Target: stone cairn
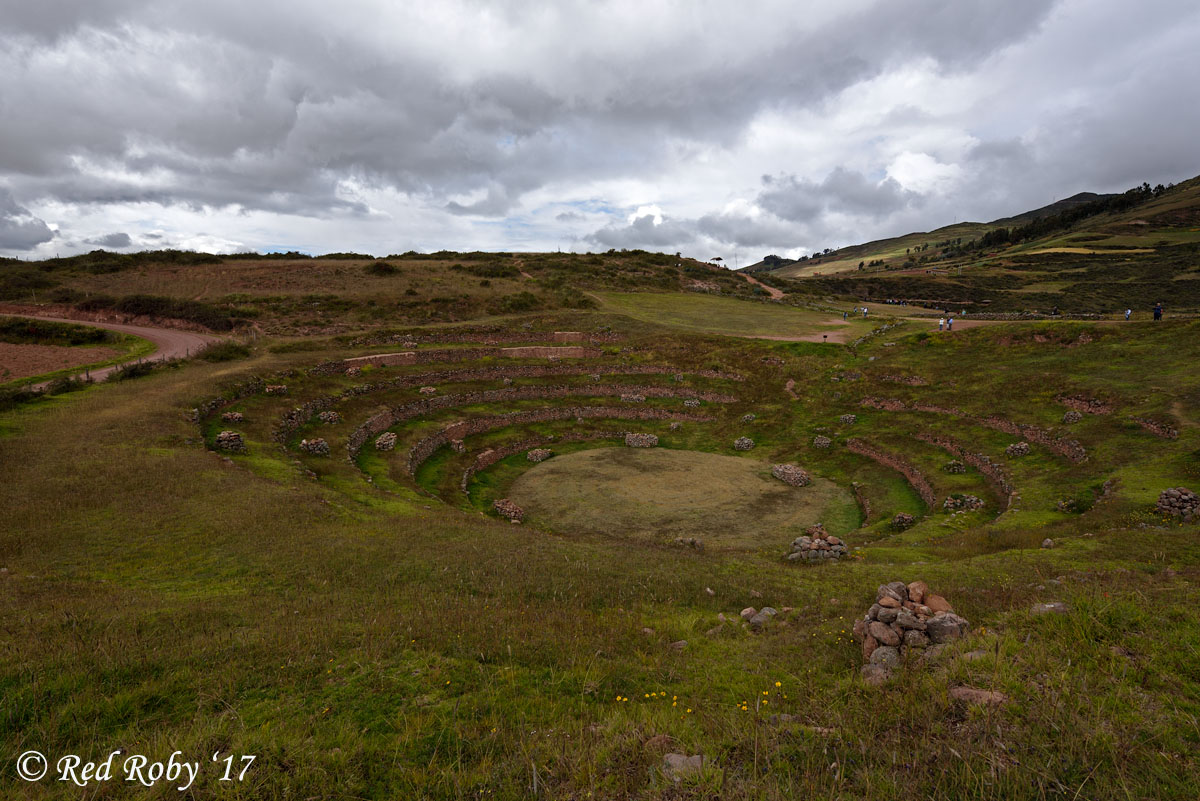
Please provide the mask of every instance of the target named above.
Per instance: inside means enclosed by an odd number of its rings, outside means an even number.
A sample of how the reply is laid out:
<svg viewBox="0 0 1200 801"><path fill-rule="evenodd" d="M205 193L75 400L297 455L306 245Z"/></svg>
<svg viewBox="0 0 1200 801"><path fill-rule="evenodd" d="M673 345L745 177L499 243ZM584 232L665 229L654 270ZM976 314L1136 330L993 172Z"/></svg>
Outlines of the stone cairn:
<svg viewBox="0 0 1200 801"><path fill-rule="evenodd" d="M627 433L624 439L625 445L629 447L640 448L649 448L658 446L658 439L656 435L645 433Z"/></svg>
<svg viewBox="0 0 1200 801"><path fill-rule="evenodd" d="M968 621L954 613L953 608L944 597L931 593L924 581L908 583L895 581L878 587L876 600L864 617L855 623L853 629L854 636L861 641L864 661L863 676L870 680L886 679L894 666L919 653L932 656L944 646L964 636L970 630Z"/></svg>
<svg viewBox="0 0 1200 801"><path fill-rule="evenodd" d="M967 471L967 467L965 463L959 460L951 460L944 465L942 469L945 473L952 474L965 474Z"/></svg>
<svg viewBox="0 0 1200 801"><path fill-rule="evenodd" d="M498 514L514 523L519 523L523 520L524 514L523 509L509 499L506 498L497 500L493 503L493 507Z"/></svg>
<svg viewBox="0 0 1200 801"><path fill-rule="evenodd" d="M286 395L288 392L288 387L285 385L266 385L263 392L267 395L275 395L273 396Z"/></svg>
<svg viewBox="0 0 1200 801"><path fill-rule="evenodd" d="M804 560L810 562L814 562L840 559L849 550L840 538L828 534L821 523L806 529L805 534L793 540L791 553L786 557L790 561Z"/></svg>
<svg viewBox="0 0 1200 801"><path fill-rule="evenodd" d="M1156 509L1173 517L1180 518L1182 522L1187 523L1200 519L1200 496L1188 489L1181 487L1176 487L1162 491L1156 504Z"/></svg>
<svg viewBox="0 0 1200 801"><path fill-rule="evenodd" d="M682 427L682 423L677 421L670 423L669 428L670 431L679 431Z"/></svg>
<svg viewBox="0 0 1200 801"><path fill-rule="evenodd" d="M814 437L812 444L814 448L826 449L830 448L832 444L832 439L822 435L818 435Z"/></svg>
<svg viewBox="0 0 1200 801"><path fill-rule="evenodd" d="M735 450L742 451L747 451L755 447L755 444L753 440L744 436L736 439L733 446L734 446Z"/></svg>
<svg viewBox="0 0 1200 801"><path fill-rule="evenodd" d="M220 432L217 436L215 442L216 449L236 453L245 453L247 449L241 434L228 430Z"/></svg>
<svg viewBox="0 0 1200 801"><path fill-rule="evenodd" d="M808 486L812 480L810 475L798 465L790 464L776 464L772 466L771 473L773 477L782 481L790 486L797 487L801 487Z"/></svg>
<svg viewBox="0 0 1200 801"><path fill-rule="evenodd" d="M380 451L389 451L394 450L398 438L396 432L385 432L375 439L375 448Z"/></svg>
<svg viewBox="0 0 1200 801"><path fill-rule="evenodd" d="M300 442L299 446L300 450L314 456L330 456L330 447L327 441L322 438L316 438L311 440L305 439Z"/></svg>
<svg viewBox="0 0 1200 801"><path fill-rule="evenodd" d="M318 414L318 420L323 423L328 424L335 424L341 422L342 418L338 412L334 411L324 411Z"/></svg>
<svg viewBox="0 0 1200 801"><path fill-rule="evenodd" d="M756 419L756 415L753 413L748 413L743 415L741 419L742 423L751 423Z"/></svg>
<svg viewBox="0 0 1200 801"><path fill-rule="evenodd" d="M223 422L237 423L244 422L244 415L240 412L226 412L221 415Z"/></svg>
<svg viewBox="0 0 1200 801"><path fill-rule="evenodd" d="M687 547L700 552L704 552L704 545L703 541L694 537L685 537L679 536L674 539L674 544L683 547Z"/></svg>
<svg viewBox="0 0 1200 801"><path fill-rule="evenodd" d="M981 508L985 505L983 500L975 496L967 494L952 494L944 501L943 508L952 512L961 512L977 510Z"/></svg>
<svg viewBox="0 0 1200 801"><path fill-rule="evenodd" d="M843 424L847 425L851 425L856 423L857 417L855 414L844 414L839 417L839 421Z"/></svg>
<svg viewBox="0 0 1200 801"><path fill-rule="evenodd" d="M1074 410L1070 410L1064 413L1062 420L1063 424L1072 424L1081 421L1083 416L1081 412Z"/></svg>
<svg viewBox="0 0 1200 801"><path fill-rule="evenodd" d="M539 463L546 460L552 456L552 450L545 448L537 448L527 452L526 456L528 461L532 463Z"/></svg>
<svg viewBox="0 0 1200 801"><path fill-rule="evenodd" d="M700 399L690 398L685 400L684 401L684 406L690 408L695 408L700 406Z"/></svg>
<svg viewBox="0 0 1200 801"><path fill-rule="evenodd" d="M1030 446L1027 442L1022 441L1014 443L1005 448L1005 454L1011 457L1020 457L1028 455L1030 452Z"/></svg>
<svg viewBox="0 0 1200 801"><path fill-rule="evenodd" d="M901 512L894 516L890 523L891 528L897 531L904 531L916 524L916 518L911 514Z"/></svg>
<svg viewBox="0 0 1200 801"><path fill-rule="evenodd" d="M622 394L619 399L623 402L638 403L645 402L646 396L642 394L630 393L632 394Z"/></svg>
<svg viewBox="0 0 1200 801"><path fill-rule="evenodd" d="M432 386L424 386L419 389L419 393L425 395L431 395L437 393L437 388Z"/></svg>
<svg viewBox="0 0 1200 801"><path fill-rule="evenodd" d="M350 377L357 377L361 376L362 372L362 367L352 366L346 369L345 374Z"/></svg>

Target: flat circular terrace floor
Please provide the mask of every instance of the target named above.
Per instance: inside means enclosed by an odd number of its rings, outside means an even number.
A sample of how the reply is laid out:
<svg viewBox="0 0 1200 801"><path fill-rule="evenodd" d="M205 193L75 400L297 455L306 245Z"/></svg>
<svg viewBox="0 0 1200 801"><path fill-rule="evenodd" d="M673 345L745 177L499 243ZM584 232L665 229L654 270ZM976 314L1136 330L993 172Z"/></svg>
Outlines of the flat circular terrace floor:
<svg viewBox="0 0 1200 801"><path fill-rule="evenodd" d="M809 487L793 488L771 477L769 464L757 460L694 451L619 447L587 450L554 457L526 471L515 482L507 495L525 510L528 521L565 533L583 533L630 537L665 542L679 536L698 537L709 547L741 549L767 547L786 552L792 539L810 525L821 521L831 533L841 534L858 525L859 513L852 494L829 480L817 477Z"/></svg>

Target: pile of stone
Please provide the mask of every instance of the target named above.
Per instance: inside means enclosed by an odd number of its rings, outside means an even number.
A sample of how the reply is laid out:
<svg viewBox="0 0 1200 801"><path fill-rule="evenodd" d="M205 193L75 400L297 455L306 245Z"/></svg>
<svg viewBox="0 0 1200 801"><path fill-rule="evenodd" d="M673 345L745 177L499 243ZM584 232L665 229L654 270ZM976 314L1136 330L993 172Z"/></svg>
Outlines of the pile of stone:
<svg viewBox="0 0 1200 801"><path fill-rule="evenodd" d="M1010 445L1005 449L1005 453L1011 457L1020 457L1028 455L1030 452L1030 445L1026 441L1021 441Z"/></svg>
<svg viewBox="0 0 1200 801"><path fill-rule="evenodd" d="M965 463L959 460L951 460L944 465L942 469L945 472L949 474L965 474L967 471L967 467Z"/></svg>
<svg viewBox="0 0 1200 801"><path fill-rule="evenodd" d="M546 460L552 456L552 450L545 448L537 448L527 452L526 456L528 461L534 463L539 463Z"/></svg>
<svg viewBox="0 0 1200 801"><path fill-rule="evenodd" d="M1074 498L1060 499L1056 505L1057 511L1067 513L1074 513L1079 511L1079 502Z"/></svg>
<svg viewBox="0 0 1200 801"><path fill-rule="evenodd" d="M756 419L756 415L753 413L747 413L740 419L744 423L748 423L752 422Z"/></svg>
<svg viewBox="0 0 1200 801"><path fill-rule="evenodd" d="M695 408L700 406L700 399L690 398L685 400L684 401L684 406L690 408Z"/></svg>
<svg viewBox="0 0 1200 801"><path fill-rule="evenodd" d="M419 389L419 393L425 395L429 395L437 393L437 388L432 386L424 386Z"/></svg>
<svg viewBox="0 0 1200 801"><path fill-rule="evenodd" d="M919 653L935 651L965 635L969 629L968 621L954 613L953 608L944 597L931 593L924 581L907 583L897 581L878 587L875 603L865 616L854 624L853 635L861 641L864 660L863 676L871 680L887 679L892 667Z"/></svg>
<svg viewBox="0 0 1200 801"><path fill-rule="evenodd" d="M832 444L832 439L822 435L818 435L814 437L812 444L814 447L822 449L830 448Z"/></svg>
<svg viewBox="0 0 1200 801"><path fill-rule="evenodd" d="M350 377L356 377L361 376L362 372L362 368L357 366L351 366L346 369L345 374Z"/></svg>
<svg viewBox="0 0 1200 801"><path fill-rule="evenodd" d="M394 449L397 443L397 433L388 431L382 434L375 439L375 446L378 451L390 451Z"/></svg>
<svg viewBox="0 0 1200 801"><path fill-rule="evenodd" d="M1074 410L1070 410L1064 413L1062 420L1063 424L1072 424L1081 421L1083 416L1081 412Z"/></svg>
<svg viewBox="0 0 1200 801"><path fill-rule="evenodd" d="M849 425L856 423L857 417L855 414L844 414L839 417L839 420L842 424Z"/></svg>
<svg viewBox="0 0 1200 801"><path fill-rule="evenodd" d="M222 414L222 420L226 422L239 423L244 421L244 415L239 412L226 412Z"/></svg>
<svg viewBox="0 0 1200 801"><path fill-rule="evenodd" d="M819 523L806 529L805 535L796 538L792 543L792 552L786 557L790 561L804 560L810 562L815 562L840 559L848 550L847 546L840 538L830 535L824 528L822 524Z"/></svg>
<svg viewBox="0 0 1200 801"><path fill-rule="evenodd" d="M327 441L322 438L316 438L311 440L305 439L300 442L299 446L300 450L314 456L330 456L330 447Z"/></svg>
<svg viewBox="0 0 1200 801"><path fill-rule="evenodd" d="M288 391L288 387L285 385L266 385L263 392L268 395L286 395Z"/></svg>
<svg viewBox="0 0 1200 801"><path fill-rule="evenodd" d="M801 487L808 486L812 480L810 475L798 465L790 464L776 464L772 466L771 471L772 476L793 487Z"/></svg>
<svg viewBox="0 0 1200 801"><path fill-rule="evenodd" d="M506 377L502 379L502 384L505 386L512 386L513 382L512 378Z"/></svg>
<svg viewBox="0 0 1200 801"><path fill-rule="evenodd" d="M522 521L524 516L524 510L509 499L500 499L493 502L493 507L498 514L514 523L518 523Z"/></svg>
<svg viewBox="0 0 1200 801"><path fill-rule="evenodd" d="M645 402L646 396L642 394L622 394L619 399L624 402L629 402L636 403Z"/></svg>
<svg viewBox="0 0 1200 801"><path fill-rule="evenodd" d="M735 450L742 451L747 451L755 447L755 444L753 440L744 436L736 439L734 445Z"/></svg>
<svg viewBox="0 0 1200 801"><path fill-rule="evenodd" d="M324 411L318 414L318 420L323 423L328 424L333 424L340 423L342 419L341 415L335 411Z"/></svg>
<svg viewBox="0 0 1200 801"><path fill-rule="evenodd" d="M680 536L675 538L674 541L675 545L690 548L702 552L704 551L704 546L703 541L693 537L684 537Z"/></svg>
<svg viewBox="0 0 1200 801"><path fill-rule="evenodd" d="M625 445L629 447L644 448L656 447L658 444L658 436L647 433L627 433L624 439Z"/></svg>
<svg viewBox="0 0 1200 801"><path fill-rule="evenodd" d="M670 423L669 428L670 431L679 431L682 427L682 423L677 421Z"/></svg>
<svg viewBox="0 0 1200 801"><path fill-rule="evenodd" d="M221 432L216 436L215 445L217 449L237 453L245 453L247 449L241 434L233 431L226 430Z"/></svg>
<svg viewBox="0 0 1200 801"><path fill-rule="evenodd" d="M1178 487L1165 490L1161 493L1156 504L1156 510L1180 519L1185 523L1200 519L1200 496L1184 487Z"/></svg>
<svg viewBox="0 0 1200 801"><path fill-rule="evenodd" d="M451 449L456 453L462 454L466 452L466 448L465 441L461 439L451 439L449 442Z"/></svg>
<svg viewBox="0 0 1200 801"><path fill-rule="evenodd" d="M912 514L901 512L894 516L890 523L891 528L897 531L904 531L916 524L916 518Z"/></svg>
<svg viewBox="0 0 1200 801"><path fill-rule="evenodd" d="M944 509L953 512L971 511L983 508L984 504L983 500L975 496L967 494L953 494L946 499L943 505Z"/></svg>
<svg viewBox="0 0 1200 801"><path fill-rule="evenodd" d="M758 631L775 616L779 614L779 611L772 607L767 606L758 611L753 607L747 607L740 612L740 616L748 625L751 630Z"/></svg>

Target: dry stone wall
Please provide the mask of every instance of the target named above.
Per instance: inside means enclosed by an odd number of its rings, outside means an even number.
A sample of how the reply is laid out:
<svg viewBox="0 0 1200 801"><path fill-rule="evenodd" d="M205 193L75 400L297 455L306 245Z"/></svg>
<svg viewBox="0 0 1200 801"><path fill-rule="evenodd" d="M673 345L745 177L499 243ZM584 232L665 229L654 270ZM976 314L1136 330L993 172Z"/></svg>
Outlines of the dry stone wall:
<svg viewBox="0 0 1200 801"><path fill-rule="evenodd" d="M936 495L928 480L915 466L898 456L888 453L869 443L854 437L846 442L847 448L857 454L865 456L882 465L901 473L921 498L928 508L932 508L936 501Z"/></svg>
<svg viewBox="0 0 1200 801"><path fill-rule="evenodd" d="M945 450L979 470L997 496L1001 512L1011 508L1012 504L1019 499L1019 494L1005 473L1002 466L994 462L984 454L972 452L951 438L943 435L935 435L922 432L914 435L916 439L936 446Z"/></svg>
<svg viewBox="0 0 1200 801"><path fill-rule="evenodd" d="M597 432L571 432L558 437L541 436L525 439L502 446L485 450L478 454L471 465L464 472L460 480L460 488L463 493L467 493L471 481L477 473L508 457L531 448L552 443L561 443L613 439L618 440L625 436L625 432L609 431Z"/></svg>
<svg viewBox="0 0 1200 801"><path fill-rule="evenodd" d="M404 366L422 364L476 361L487 358L548 358L552 359L575 358L598 358L604 354L600 349L580 346L562 346L556 347L533 346L527 347L493 348L464 348L409 351L353 357L342 361L343 369L368 365L379 366Z"/></svg>

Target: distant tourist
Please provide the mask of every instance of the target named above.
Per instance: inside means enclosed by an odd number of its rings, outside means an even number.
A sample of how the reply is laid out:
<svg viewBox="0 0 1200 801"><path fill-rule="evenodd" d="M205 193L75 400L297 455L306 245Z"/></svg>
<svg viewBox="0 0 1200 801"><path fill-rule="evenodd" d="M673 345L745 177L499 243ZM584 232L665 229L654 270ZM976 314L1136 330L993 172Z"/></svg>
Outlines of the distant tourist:
<svg viewBox="0 0 1200 801"><path fill-rule="evenodd" d="M848 316L848 314L845 310L843 313L843 321L846 321Z"/></svg>
<svg viewBox="0 0 1200 801"><path fill-rule="evenodd" d="M938 325L939 327L939 331L943 331L945 326L946 321L944 317L943 318L939 318Z"/></svg>
<svg viewBox="0 0 1200 801"><path fill-rule="evenodd" d="M952 330L953 322L954 322L952 317L950 317L947 321L947 326L946 330L950 331Z"/></svg>
<svg viewBox="0 0 1200 801"><path fill-rule="evenodd" d="M1128 321L1130 320L1132 313L1132 309L1127 308L1125 312L1125 320Z"/></svg>
<svg viewBox="0 0 1200 801"><path fill-rule="evenodd" d="M1163 316L1163 307L1160 301L1154 306L1153 313L1153 319L1157 321L1161 320Z"/></svg>
<svg viewBox="0 0 1200 801"><path fill-rule="evenodd" d="M864 319L867 317L868 313L868 308L864 306L862 309L862 314Z"/></svg>

